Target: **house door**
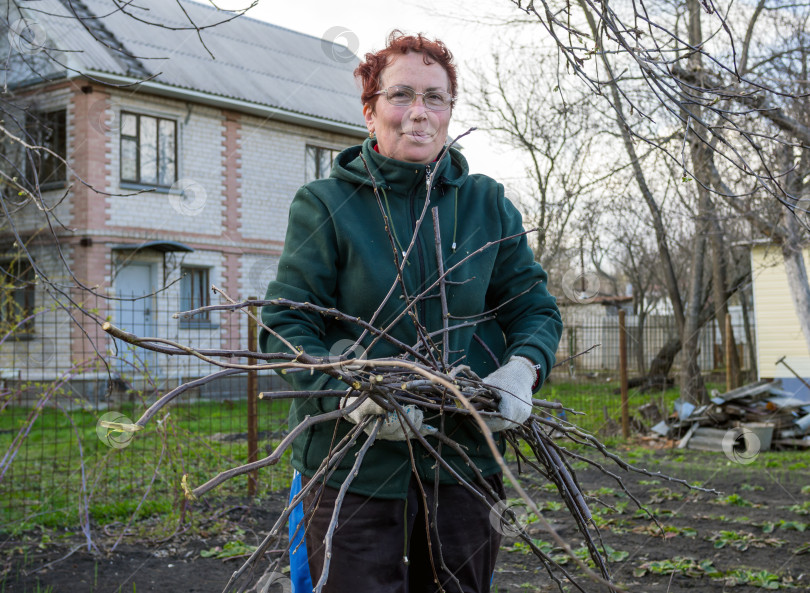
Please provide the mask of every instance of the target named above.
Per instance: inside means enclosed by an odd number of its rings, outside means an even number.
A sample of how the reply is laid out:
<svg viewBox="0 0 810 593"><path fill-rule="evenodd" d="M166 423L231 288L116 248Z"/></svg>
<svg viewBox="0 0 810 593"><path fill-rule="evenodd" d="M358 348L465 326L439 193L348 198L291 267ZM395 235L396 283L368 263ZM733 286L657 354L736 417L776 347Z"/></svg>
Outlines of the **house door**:
<svg viewBox="0 0 810 593"><path fill-rule="evenodd" d="M116 277L116 294L124 300L117 301L116 325L126 331L141 337L155 336L155 325L154 296L145 296L154 293L152 266L150 264L132 263L121 268ZM116 340L118 355L118 368L122 374L130 376L141 375L147 369L153 376L156 372L155 359L156 353Z"/></svg>

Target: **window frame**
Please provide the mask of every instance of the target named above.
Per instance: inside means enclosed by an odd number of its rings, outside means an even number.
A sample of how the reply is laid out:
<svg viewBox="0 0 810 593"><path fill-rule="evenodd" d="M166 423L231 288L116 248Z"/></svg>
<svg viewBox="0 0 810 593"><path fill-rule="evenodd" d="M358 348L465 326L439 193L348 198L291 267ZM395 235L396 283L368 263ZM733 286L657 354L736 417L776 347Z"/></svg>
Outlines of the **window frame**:
<svg viewBox="0 0 810 593"><path fill-rule="evenodd" d="M17 324L13 317L19 314L21 318L32 317L16 328L10 338L28 337L35 332L35 320L34 315L36 308L36 276L33 268L25 257L20 256L12 259L5 258L0 260L0 291L5 293L8 288L7 284L22 284L9 289L10 298L6 299L6 294L2 295L0 302L0 323L9 324L5 331L11 330L11 324ZM19 270L20 266L25 266L21 274ZM22 295L22 305L19 301L19 295Z"/></svg>
<svg viewBox="0 0 810 593"><path fill-rule="evenodd" d="M67 108L47 110L32 110L26 113L25 122L25 129L26 135L33 145L47 148L61 157L61 159L67 160ZM67 168L66 164L47 152L40 152L38 156L40 162L36 177L40 191L47 191L67 187ZM27 148L24 152L23 170L26 179L32 186L36 187L34 172ZM56 142L46 140L42 137L46 132L50 132ZM43 175L43 165L47 162L49 170ZM44 175L52 179L43 183ZM55 174L59 178L52 178Z"/></svg>
<svg viewBox="0 0 810 593"><path fill-rule="evenodd" d="M211 305L211 296L209 289L212 267L201 265L182 265L180 269L180 288L179 303L181 312ZM210 312L205 312L189 318L180 318L180 328L186 328L213 327ZM200 279L199 294L194 294L195 283L199 281L196 278L197 274L204 274ZM190 283L191 295L186 294ZM195 296L200 299L200 303L195 303Z"/></svg>
<svg viewBox="0 0 810 593"><path fill-rule="evenodd" d="M339 149L332 148L325 146L313 144L306 144L305 149L305 160L304 164L305 174L305 182L308 183L312 181L329 177L333 165L336 158L340 151ZM330 159L328 170L324 172L321 169L321 159L320 155L324 153L329 153ZM314 177L310 178L310 160L314 161L316 173ZM311 160L311 151L314 157Z"/></svg>
<svg viewBox="0 0 810 593"><path fill-rule="evenodd" d="M119 115L121 123L119 127L119 182L124 187L169 189L179 180L178 162L179 146L178 123L176 118L167 117L125 110L121 110ZM143 181L141 165L142 148L141 137L141 118L147 118L155 120L156 139L155 148L155 173L156 182ZM160 183L161 176L159 167L161 161L160 140L160 122L170 122L173 127L173 155L174 171L173 178L168 185ZM137 179L128 179L124 177L124 144L126 140L135 141L135 168ZM135 127L135 136L124 134L123 124L125 116L132 116L136 118Z"/></svg>

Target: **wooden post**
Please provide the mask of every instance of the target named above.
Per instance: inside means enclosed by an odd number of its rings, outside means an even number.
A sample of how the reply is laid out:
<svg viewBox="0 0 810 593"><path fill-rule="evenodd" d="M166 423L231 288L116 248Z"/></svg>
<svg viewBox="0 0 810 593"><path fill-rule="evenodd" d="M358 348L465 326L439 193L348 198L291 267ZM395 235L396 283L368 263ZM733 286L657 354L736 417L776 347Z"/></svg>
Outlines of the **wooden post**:
<svg viewBox="0 0 810 593"><path fill-rule="evenodd" d="M619 309L619 338L620 360L621 410L622 433L624 439L629 439L630 435L629 420L628 385L627 350L627 346L625 322L625 310Z"/></svg>
<svg viewBox="0 0 810 593"><path fill-rule="evenodd" d="M568 337L569 363L569 377L573 379L575 375L575 362L574 357L576 353L576 333L574 327L568 327Z"/></svg>
<svg viewBox="0 0 810 593"><path fill-rule="evenodd" d="M258 392L257 383L257 374L255 370L248 371L247 385L248 457L249 464L258 460L258 426L257 403ZM255 306L251 305L249 309L250 315L248 319L248 349L253 352L257 351L257 324L254 318L257 311ZM258 470L254 470L248 474L248 496L255 496L257 488ZM255 365L258 361L253 358L248 358L247 365ZM257 300L257 297L249 297L249 300Z"/></svg>
<svg viewBox="0 0 810 593"><path fill-rule="evenodd" d="M724 356L725 356L726 378L726 391L728 392L736 387L736 382L734 378L732 359L733 335L731 315L727 313L725 316L725 325L724 329L725 333L725 339L724 341L726 346Z"/></svg>

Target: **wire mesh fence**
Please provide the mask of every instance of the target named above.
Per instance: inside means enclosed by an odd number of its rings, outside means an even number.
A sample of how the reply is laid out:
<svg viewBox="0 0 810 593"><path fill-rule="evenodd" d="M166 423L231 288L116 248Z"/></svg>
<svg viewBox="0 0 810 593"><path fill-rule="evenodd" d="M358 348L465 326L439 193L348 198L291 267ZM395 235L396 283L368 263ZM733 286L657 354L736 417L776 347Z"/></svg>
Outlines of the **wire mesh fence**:
<svg viewBox="0 0 810 593"><path fill-rule="evenodd" d="M8 324L0 343L0 523L9 530L35 522L46 524L75 524L89 519L111 521L184 511L183 478L192 488L222 471L248 461L248 377L245 373L221 378L191 389L136 436L109 433L99 421L132 422L157 398L184 383L209 374L219 368L196 357L160 355L110 339L100 328L98 319L109 318L120 328L140 336L158 336L200 349L246 349L248 318L242 313L213 312L202 318L178 319L168 297L159 293L145 297L141 294L117 295L117 300L97 299L81 304L97 318L91 321L79 308L43 310L22 323ZM617 380L619 365L619 329L617 316L583 317L569 316L557 359L599 346L555 369L543 395L587 412L593 422L615 416L619 400L610 388L594 386L594 381ZM629 371L641 374L662 346L676 335L671 318L649 316L639 328L639 319L627 316ZM287 402L259 401L257 411L259 453L272 450L287 432ZM708 371L722 365L721 335L712 324L700 332L700 365ZM288 485L290 466L283 462L259 473L258 493ZM220 486L215 495L246 495L246 475ZM283 384L277 375L259 372L256 391L272 391ZM743 327L734 327L744 370L752 368ZM632 394L640 403L662 395Z"/></svg>
<svg viewBox="0 0 810 593"><path fill-rule="evenodd" d="M119 519L136 511L142 517L158 510L183 512L182 476L193 486L248 459L248 378L246 373L221 378L189 390L163 414L136 435L111 432L100 425L100 420L127 422L137 420L148 405L177 386L218 370L216 366L191 356L157 355L108 338L96 321L89 321L78 308L45 310L31 317L24 331L12 326L4 334L0 348L0 524L9 529L29 523L75 524L78 518ZM214 314L204 319L176 319L166 297L158 294L143 298L138 295L119 295L121 300L84 302L84 309L111 318L116 325L136 335L160 336L199 349L244 349L247 345L247 315ZM284 402L257 402L259 448L275 446L286 433L287 407ZM277 489L289 482L288 466L284 463L259 475L259 489ZM280 377L267 372L257 372L257 392L277 389ZM246 477L232 481L217 492L221 495L246 494Z"/></svg>
<svg viewBox="0 0 810 593"><path fill-rule="evenodd" d="M618 379L620 355L619 315L580 316L563 311L564 332L557 354L557 359L562 360L586 351L583 355L573 358L553 371L560 381L564 372L570 380L587 380L601 377ZM626 315L625 322L626 332L628 372L632 375L644 375L649 369L652 361L665 345L679 337L674 317L666 315L649 315L642 319L635 315ZM725 358L721 328L713 319L698 332L698 365L705 373L725 367ZM732 328L742 372L754 371L749 343L752 338L745 330L743 319L733 319ZM682 353L678 352L673 361L672 370L675 374L681 369Z"/></svg>
<svg viewBox="0 0 810 593"><path fill-rule="evenodd" d="M563 310L564 331L557 355L559 361L574 357L554 369L541 393L541 398L556 401L585 415L568 418L589 431L616 434L622 408L620 389L620 331L618 315L576 315ZM649 371L652 361L667 344L678 338L674 317L668 316L649 316L641 320L633 315L625 315L627 372L630 379L642 377ZM699 340L698 362L709 390L725 390L725 356L719 325L713 320L700 330ZM641 406L652 404L664 415L671 412L674 400L680 396L677 386L677 376L681 368L683 356L679 351L672 361L669 383L630 388L628 392L628 409L632 417ZM732 330L740 363L741 379L753 378L757 372L752 360L752 332L746 330L743 318L732 317ZM649 428L649 418L636 417Z"/></svg>

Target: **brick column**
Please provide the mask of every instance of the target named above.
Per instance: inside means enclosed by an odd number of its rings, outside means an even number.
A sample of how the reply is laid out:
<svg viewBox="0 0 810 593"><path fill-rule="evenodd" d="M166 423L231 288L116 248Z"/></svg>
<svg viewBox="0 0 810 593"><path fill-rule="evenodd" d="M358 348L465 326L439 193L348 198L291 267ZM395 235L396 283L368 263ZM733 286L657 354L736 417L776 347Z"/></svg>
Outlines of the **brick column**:
<svg viewBox="0 0 810 593"><path fill-rule="evenodd" d="M224 240L237 241L242 239L240 230L241 222L241 129L240 114L229 111L223 111L224 119L222 137L222 166L224 173L224 198L225 202L224 217ZM231 249L225 249L223 256L223 272L222 276L223 288L233 299L251 295L240 295L239 287L240 269L239 253ZM243 315L222 317L231 321L222 329L222 340L226 343L228 348L245 347L246 333L241 331Z"/></svg>
<svg viewBox="0 0 810 593"><path fill-rule="evenodd" d="M72 113L72 125L69 129L68 160L74 171L69 181L72 185L70 198L71 210L71 225L75 230L75 236L69 240L71 257L71 268L78 281L102 294L106 294L109 287L110 255L108 246L82 238L85 231L103 229L107 218L107 198L102 192L110 191L107 184L107 175L110 165L111 140L108 131L100 122L97 114L101 111L106 113L109 106L109 94L89 86L84 86L74 92L69 107ZM71 354L73 359L83 359L94 355L93 347L75 323L72 332ZM85 316L79 316L78 320L98 349L103 353L107 340L106 335L95 322ZM73 295L77 302L84 305L86 309L95 308L102 319L106 314L108 303L76 287Z"/></svg>

